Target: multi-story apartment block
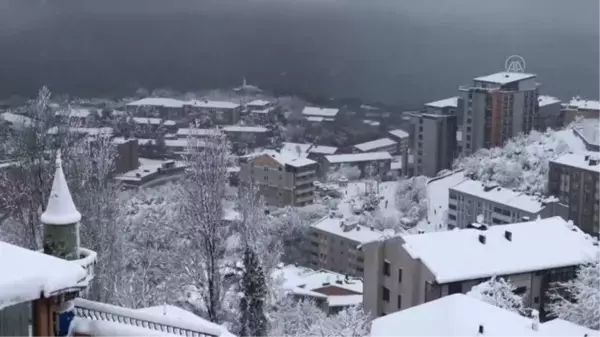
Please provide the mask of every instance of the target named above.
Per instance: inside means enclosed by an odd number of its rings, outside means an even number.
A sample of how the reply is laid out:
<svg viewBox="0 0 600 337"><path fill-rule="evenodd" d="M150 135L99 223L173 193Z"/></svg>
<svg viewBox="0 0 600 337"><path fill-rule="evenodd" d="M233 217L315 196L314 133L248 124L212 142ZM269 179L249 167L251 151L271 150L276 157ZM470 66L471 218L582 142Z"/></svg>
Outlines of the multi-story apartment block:
<svg viewBox="0 0 600 337"><path fill-rule="evenodd" d="M460 124L463 110L463 103L464 101L462 97L456 96L428 103L425 104L425 112L430 114L443 115L457 115Z"/></svg>
<svg viewBox="0 0 600 337"><path fill-rule="evenodd" d="M243 181L253 180L259 186L260 192L265 198L268 205L278 206L291 205L302 206L313 203L314 193L315 188L313 183L316 179L317 166L316 162L308 158L296 157L271 151L266 151L262 153L245 156L240 158L240 179Z"/></svg>
<svg viewBox="0 0 600 337"><path fill-rule="evenodd" d="M353 150L355 153L378 152L384 151L394 155L398 153L398 143L392 139L385 137L387 138L382 138L360 144L354 145Z"/></svg>
<svg viewBox="0 0 600 337"><path fill-rule="evenodd" d="M565 126L573 122L579 118L593 118L597 119L600 118L600 101L586 100L576 95L571 101L562 105L561 115L563 126Z"/></svg>
<svg viewBox="0 0 600 337"><path fill-rule="evenodd" d="M448 217L447 222L449 228L465 228L474 223L479 222L478 217L483 216L480 220L487 225L507 224L516 222L533 220L538 217L545 218L556 216L560 216L567 220L567 207L559 202L558 198L552 197L547 198L536 195L523 193L500 187L497 183L490 182L486 183L469 179L462 182L450 188L449 193Z"/></svg>
<svg viewBox="0 0 600 337"><path fill-rule="evenodd" d="M143 116L150 117L157 116L163 118L178 119L184 116L184 108L185 102L180 100L169 98L149 97L143 99L131 102L126 105L126 110L137 116Z"/></svg>
<svg viewBox="0 0 600 337"><path fill-rule="evenodd" d="M340 110L336 108L332 108L312 107L308 106L303 109L302 114L307 120L316 122L319 121L334 121L336 117Z"/></svg>
<svg viewBox="0 0 600 337"><path fill-rule="evenodd" d="M381 238L382 232L371 227L367 227L352 221L338 217L334 215L330 215L316 222L309 227L310 239L309 245L307 249L310 256L310 266L314 269L325 269L341 273L347 275L361 277L364 271L364 256L362 251L358 246L367 242Z"/></svg>
<svg viewBox="0 0 600 337"><path fill-rule="evenodd" d="M529 222L494 226L481 230L472 228L407 235L371 242L364 245L365 261L363 301L366 311L377 317L408 308L452 294L466 293L474 286L495 276L507 279L516 287L516 293L524 295L526 306L539 311L543 319L547 313L548 291L554 282L574 279L577 266L588 262L598 251L598 242L570 223L559 217L553 217Z"/></svg>
<svg viewBox="0 0 600 337"><path fill-rule="evenodd" d="M202 116L210 118L213 124L222 125L230 125L237 124L240 120L240 116L242 108L240 104L223 101L197 100L192 100L184 103L184 110L188 113L195 116L200 117Z"/></svg>
<svg viewBox="0 0 600 337"><path fill-rule="evenodd" d="M542 95L538 95L538 101L539 115L537 124L535 128L541 131L545 131L549 128L552 129L556 129L560 128L564 126L561 115L561 102L558 98L550 96Z"/></svg>
<svg viewBox="0 0 600 337"><path fill-rule="evenodd" d="M391 139L395 140L398 144L398 153L401 157L400 161L402 169L402 174L407 177L410 171L409 168L409 162L410 148L412 143L410 140L410 135L407 131L400 129L396 129L388 132Z"/></svg>
<svg viewBox="0 0 600 337"><path fill-rule="evenodd" d="M571 220L584 231L598 235L599 231L599 203L600 205L599 193L600 161L598 153L574 153L561 156L549 162L548 193L559 198L561 202L567 205L568 209L568 219Z"/></svg>
<svg viewBox="0 0 600 337"><path fill-rule="evenodd" d="M456 139L457 123L457 115L441 114L419 113L414 112L410 115L415 126L413 149L412 153L414 157L414 174L435 177L437 173L445 169L450 169L457 153L457 143Z"/></svg>
<svg viewBox="0 0 600 337"><path fill-rule="evenodd" d="M536 80L536 75L523 73L509 72L500 72L492 75L475 78L472 85L459 87L464 101L464 125L461 148L462 154L466 156L482 148L489 148L503 145L505 141L521 133L526 133L530 131L537 125L538 107L538 84Z"/></svg>

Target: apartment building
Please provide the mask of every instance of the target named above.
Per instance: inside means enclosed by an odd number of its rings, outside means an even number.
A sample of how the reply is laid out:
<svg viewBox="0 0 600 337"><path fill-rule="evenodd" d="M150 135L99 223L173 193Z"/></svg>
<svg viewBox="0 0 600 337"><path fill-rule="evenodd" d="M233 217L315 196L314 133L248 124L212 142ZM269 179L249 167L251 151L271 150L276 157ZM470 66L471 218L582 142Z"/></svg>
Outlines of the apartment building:
<svg viewBox="0 0 600 337"><path fill-rule="evenodd" d="M526 133L534 129L537 124L538 112L538 89L539 85L536 81L536 75L523 73L509 72L500 72L491 75L475 78L472 85L459 87L465 103L463 111L464 125L461 148L463 155L467 156L482 148L489 148L503 145L505 141L521 133Z"/></svg>
<svg viewBox="0 0 600 337"><path fill-rule="evenodd" d="M568 214L567 218L572 221L584 231L596 235L599 233L599 204L600 204L599 193L600 161L598 153L569 153L550 161L549 165L548 186L548 193L555 196L568 207Z"/></svg>
<svg viewBox="0 0 600 337"><path fill-rule="evenodd" d="M162 118L178 119L184 116L184 109L183 109L185 102L180 100L169 98L150 97L131 102L126 105L126 110L137 116L144 116L149 117L158 116Z"/></svg>
<svg viewBox="0 0 600 337"><path fill-rule="evenodd" d="M298 206L302 206L313 203L314 193L315 188L313 183L316 179L317 163L311 159L292 156L272 151L266 151L261 153L248 155L240 158L240 180L245 181L253 180L260 187L260 192L264 197L268 205L277 206L293 205Z"/></svg>
<svg viewBox="0 0 600 337"><path fill-rule="evenodd" d="M550 96L542 95L538 95L538 101L539 115L537 124L535 128L541 131L545 131L549 128L552 129L558 129L564 127L561 112L562 108L560 99Z"/></svg>
<svg viewBox="0 0 600 337"><path fill-rule="evenodd" d="M361 171L362 175L365 175L369 173L377 174L383 177L389 172L391 167L392 157L388 152L367 152L369 153L348 154L326 155L323 162L323 167L321 171L325 174L331 169L334 169L342 165L357 166Z"/></svg>
<svg viewBox="0 0 600 337"><path fill-rule="evenodd" d="M449 228L464 228L478 221L478 216L483 215L482 223L489 225L506 224L537 219L538 217L545 218L556 216L560 216L567 220L568 212L566 205L560 203L556 197L547 197L519 192L504 188L493 182L485 183L475 180L467 179L449 189L448 217L447 222Z"/></svg>
<svg viewBox="0 0 600 337"><path fill-rule="evenodd" d="M329 121L334 121L336 117L340 110L336 108L330 108L314 107L308 106L303 109L302 114L308 121L316 122Z"/></svg>
<svg viewBox="0 0 600 337"><path fill-rule="evenodd" d="M559 335L572 336L597 336L598 332L561 319L541 323L539 319L539 313L533 314L529 317L504 309L464 294L454 294L388 315L374 319L371 328L371 337L408 336L535 336L543 337Z"/></svg>
<svg viewBox="0 0 600 337"><path fill-rule="evenodd" d="M359 224L357 221L341 218L333 214L317 221L309 227L309 233L310 241L306 251L310 257L310 267L314 269L326 269L346 275L362 277L365 268L364 261L364 254L358 246L367 242L380 239L383 233L376 229Z"/></svg>
<svg viewBox="0 0 600 337"><path fill-rule="evenodd" d="M572 224L559 217L553 217L529 222L492 226L483 230L471 228L399 236L368 243L363 246L365 271L364 276L363 303L366 311L377 317L416 306L449 295L468 292L472 287L495 276L507 279L516 287L516 293L524 295L526 307L538 310L542 319L547 315L548 290L554 282L570 280L575 277L576 267L587 262L597 254L598 242Z"/></svg>
<svg viewBox="0 0 600 337"><path fill-rule="evenodd" d="M445 169L450 169L457 153L457 143L456 139L457 125L457 115L437 114L414 112L410 114L412 122L415 126L414 140L412 153L414 157L414 174L435 177L437 173Z"/></svg>
<svg viewBox="0 0 600 337"><path fill-rule="evenodd" d="M600 122L598 118L591 118L579 120L577 124L573 126L573 133L579 137L584 143L587 150L589 151L600 152L600 137L599 122Z"/></svg>
<svg viewBox="0 0 600 337"><path fill-rule="evenodd" d="M213 124L220 125L230 125L237 124L240 120L240 116L242 108L240 104L223 101L199 100L193 100L184 102L184 109L186 113L198 117L202 116L210 118Z"/></svg>
<svg viewBox="0 0 600 337"><path fill-rule="evenodd" d="M577 96L573 98L567 103L563 103L561 111L562 125L566 126L575 121L579 118L593 118L597 119L600 118L600 101L588 100L584 99L578 96Z"/></svg>
<svg viewBox="0 0 600 337"><path fill-rule="evenodd" d="M356 153L376 152L380 152L384 151L389 153L393 155L397 154L399 149L397 142L391 139L386 137L387 138L382 138L360 144L354 145L353 150Z"/></svg>

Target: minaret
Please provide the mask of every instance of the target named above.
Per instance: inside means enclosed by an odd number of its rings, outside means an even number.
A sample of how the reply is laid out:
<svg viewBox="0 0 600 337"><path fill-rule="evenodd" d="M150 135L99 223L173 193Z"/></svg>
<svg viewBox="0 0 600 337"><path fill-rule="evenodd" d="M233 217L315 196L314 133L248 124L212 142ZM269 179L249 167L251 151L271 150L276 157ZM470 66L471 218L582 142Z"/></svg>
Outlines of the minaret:
<svg viewBox="0 0 600 337"><path fill-rule="evenodd" d="M59 149L56 159L56 169L48 203L44 212L41 216L41 221L44 226L44 237L43 241L44 253L68 260L75 260L79 259L79 223L81 219L81 214L77 211L72 198L63 172L61 154Z"/></svg>

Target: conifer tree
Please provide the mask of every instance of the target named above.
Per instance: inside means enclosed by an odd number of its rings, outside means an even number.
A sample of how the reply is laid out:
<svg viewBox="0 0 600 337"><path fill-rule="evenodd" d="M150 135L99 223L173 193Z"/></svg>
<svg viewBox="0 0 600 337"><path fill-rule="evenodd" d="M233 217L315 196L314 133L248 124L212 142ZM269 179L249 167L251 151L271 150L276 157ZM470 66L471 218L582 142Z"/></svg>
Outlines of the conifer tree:
<svg viewBox="0 0 600 337"><path fill-rule="evenodd" d="M241 326L239 336L266 336L267 332L267 320L265 314L265 299L267 292L265 281L265 277L256 254L249 246L244 251L243 265L244 263L244 271L241 283L243 296L240 300Z"/></svg>

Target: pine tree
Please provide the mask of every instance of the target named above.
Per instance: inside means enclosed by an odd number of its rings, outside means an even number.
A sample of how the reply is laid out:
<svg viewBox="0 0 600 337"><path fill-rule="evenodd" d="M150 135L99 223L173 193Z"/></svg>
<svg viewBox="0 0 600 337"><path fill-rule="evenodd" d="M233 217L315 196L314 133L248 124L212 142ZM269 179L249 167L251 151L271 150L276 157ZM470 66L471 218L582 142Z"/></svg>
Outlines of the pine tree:
<svg viewBox="0 0 600 337"><path fill-rule="evenodd" d="M242 279L242 290L243 296L240 300L241 326L239 336L266 336L267 332L267 320L265 314L265 299L267 292L265 281L265 277L255 252L248 246L244 252L244 257L243 261L244 267L244 271Z"/></svg>

